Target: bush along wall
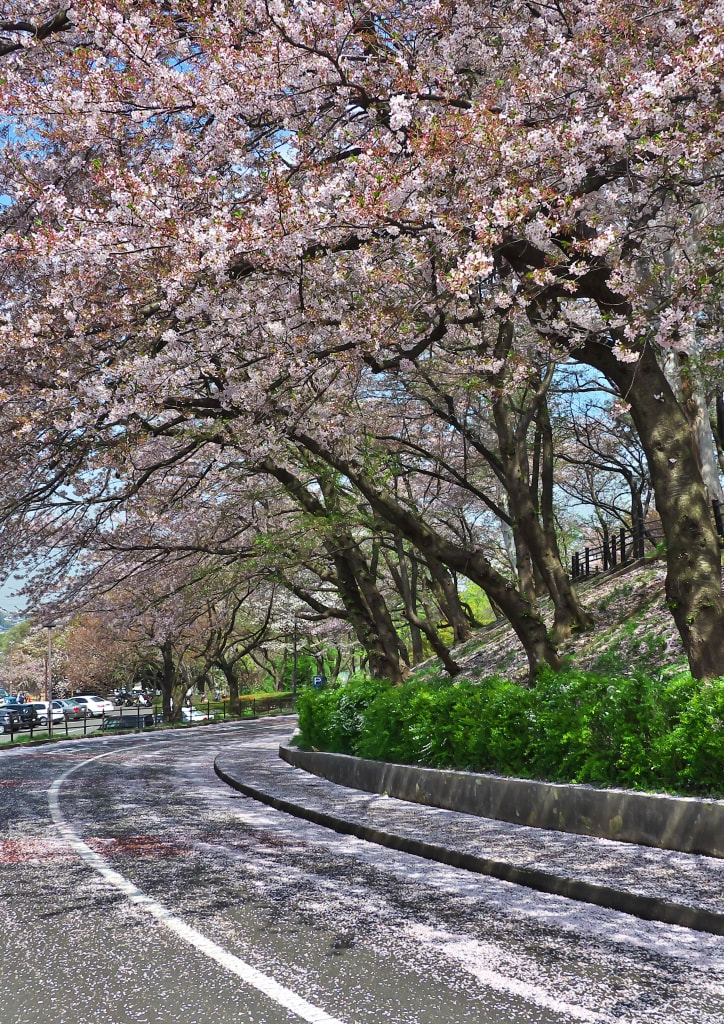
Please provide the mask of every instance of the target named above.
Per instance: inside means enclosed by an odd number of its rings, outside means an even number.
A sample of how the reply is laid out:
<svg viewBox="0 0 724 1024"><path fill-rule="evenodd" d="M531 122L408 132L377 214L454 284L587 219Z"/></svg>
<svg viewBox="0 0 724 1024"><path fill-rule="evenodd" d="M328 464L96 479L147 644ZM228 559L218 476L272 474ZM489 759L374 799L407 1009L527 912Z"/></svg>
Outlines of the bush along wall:
<svg viewBox="0 0 724 1024"><path fill-rule="evenodd" d="M305 691L298 700L300 744L307 748L399 763L500 774L558 782L568 782L691 795L724 797L724 678L703 682L684 674L664 683L641 674L610 677L584 671L543 672L532 691L497 677L451 683L448 679L411 681L399 687L380 680L357 681L322 691Z"/></svg>

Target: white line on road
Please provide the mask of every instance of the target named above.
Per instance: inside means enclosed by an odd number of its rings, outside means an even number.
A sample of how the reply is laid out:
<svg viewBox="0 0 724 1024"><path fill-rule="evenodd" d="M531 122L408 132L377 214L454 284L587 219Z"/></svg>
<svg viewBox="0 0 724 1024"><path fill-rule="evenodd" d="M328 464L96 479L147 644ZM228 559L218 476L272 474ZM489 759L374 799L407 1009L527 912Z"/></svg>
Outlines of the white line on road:
<svg viewBox="0 0 724 1024"><path fill-rule="evenodd" d="M132 904L150 915L169 931L281 1006L290 1010L309 1024L344 1024L340 1020L331 1016L214 942L176 916L159 902L143 893L128 879L109 865L107 861L80 839L62 815L59 800L60 788L69 775L93 761L112 755L104 752L72 766L54 781L48 791L48 801L51 816L60 834L80 857L107 882L123 893Z"/></svg>

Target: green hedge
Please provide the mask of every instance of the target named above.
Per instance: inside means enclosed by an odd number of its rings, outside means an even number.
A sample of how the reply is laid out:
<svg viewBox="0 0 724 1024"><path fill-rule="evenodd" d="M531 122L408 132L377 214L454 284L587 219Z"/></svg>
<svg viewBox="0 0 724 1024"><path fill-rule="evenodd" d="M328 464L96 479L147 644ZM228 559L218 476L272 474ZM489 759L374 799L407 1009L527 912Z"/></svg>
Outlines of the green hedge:
<svg viewBox="0 0 724 1024"><path fill-rule="evenodd" d="M724 678L706 682L695 681L687 673L664 683L639 674L611 677L588 672L543 672L532 691L494 676L477 682L440 680L412 681L396 688L384 681L364 680L321 691L305 690L298 700L300 741L304 747L393 762L496 773L556 781L713 796L724 796Z"/></svg>

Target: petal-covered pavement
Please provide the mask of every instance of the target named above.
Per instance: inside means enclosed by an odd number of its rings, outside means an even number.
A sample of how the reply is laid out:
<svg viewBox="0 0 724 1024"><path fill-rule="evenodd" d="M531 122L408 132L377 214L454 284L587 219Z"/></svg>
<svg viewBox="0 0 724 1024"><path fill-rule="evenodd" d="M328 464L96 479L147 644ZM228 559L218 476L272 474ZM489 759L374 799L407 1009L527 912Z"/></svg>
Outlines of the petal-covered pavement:
<svg viewBox="0 0 724 1024"><path fill-rule="evenodd" d="M124 1024L135 1021L156 1024L317 1022L321 1024L561 1024L583 1020L601 1024L724 1024L724 938L627 916L380 847L293 817L233 791L214 774L214 760L242 762L249 782L260 786L275 766L277 745L291 734L293 722L281 719L128 737L109 737L0 753L0 853L3 887L0 903L0 946L4 951L1 1024ZM360 801L352 790L336 798Z"/></svg>

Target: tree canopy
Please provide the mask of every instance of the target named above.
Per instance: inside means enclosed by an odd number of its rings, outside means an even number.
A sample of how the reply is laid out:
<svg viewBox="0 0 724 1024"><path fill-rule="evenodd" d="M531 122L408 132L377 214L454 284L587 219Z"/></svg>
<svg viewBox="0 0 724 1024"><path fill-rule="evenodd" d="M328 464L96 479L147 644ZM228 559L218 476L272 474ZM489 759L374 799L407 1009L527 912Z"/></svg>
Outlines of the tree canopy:
<svg viewBox="0 0 724 1024"><path fill-rule="evenodd" d="M669 603L696 676L718 674L724 653L719 544L709 511L717 469L711 432L694 430L694 398L713 381L707 357L721 350L723 4L684 0L633 4L561 2L308 3L262 2L77 3L66 9L14 0L0 25L3 204L0 220L4 297L0 311L0 453L6 472L1 539L8 566L43 550L80 591L99 578L98 564L134 566L134 551L163 569L182 560L202 575L225 563L281 580L321 618L339 611L382 672L405 675L396 614L415 632L439 616L464 628L449 586L459 574L475 582L510 620L535 672L541 663L557 664L556 642L592 622L563 568L555 510L557 491L551 390L559 366L588 366L609 389L637 436L667 543ZM404 581L414 570L438 604L429 617ZM552 637L538 600L544 592L554 608ZM333 605L312 593L321 583L338 594ZM510 531L508 563L499 557L500 532ZM291 537L309 530L304 558Z"/></svg>

